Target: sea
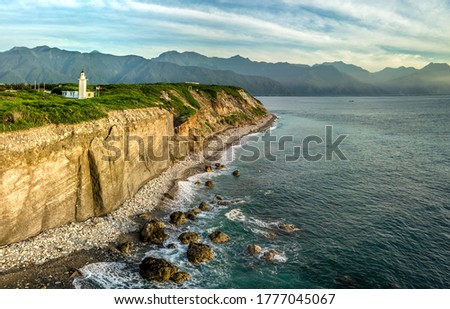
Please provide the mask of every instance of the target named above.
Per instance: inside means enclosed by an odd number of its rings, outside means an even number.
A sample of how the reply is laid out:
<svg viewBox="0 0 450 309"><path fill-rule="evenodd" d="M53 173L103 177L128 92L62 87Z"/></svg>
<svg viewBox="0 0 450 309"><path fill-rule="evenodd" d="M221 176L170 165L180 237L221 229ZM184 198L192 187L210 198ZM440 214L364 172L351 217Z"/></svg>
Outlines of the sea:
<svg viewBox="0 0 450 309"><path fill-rule="evenodd" d="M170 238L165 243L178 243L174 250L150 245L146 254L127 261L110 263L104 262L87 265L82 270L83 276L75 279L73 284L78 288L207 288L232 289L377 288L450 288L450 96L415 96L409 97L258 97L278 119L268 131L247 136L226 152L220 160L227 168L220 171L195 175L180 183L180 194L170 207L184 211L196 207L203 201L209 202L212 208L181 227L169 229ZM191 274L191 279L182 285L148 282L138 274L139 262L145 256L164 258ZM188 262L186 256L187 246L179 244L178 235L186 231L196 231L213 249L216 258L197 267ZM257 244L265 251L276 250L273 261L246 252L248 244ZM207 235L218 229L231 237L226 244L212 244ZM280 229L282 224L294 225L293 232ZM216 195L220 195L228 205L218 206ZM209 189L202 185L207 180L212 180L215 188ZM240 169L241 177L233 177L231 172Z"/></svg>

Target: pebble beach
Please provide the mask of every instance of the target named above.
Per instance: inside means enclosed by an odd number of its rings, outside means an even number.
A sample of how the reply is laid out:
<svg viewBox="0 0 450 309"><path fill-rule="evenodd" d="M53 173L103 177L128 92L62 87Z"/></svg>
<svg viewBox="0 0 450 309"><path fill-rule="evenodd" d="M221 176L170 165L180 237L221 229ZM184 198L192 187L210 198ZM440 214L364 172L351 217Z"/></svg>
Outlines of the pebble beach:
<svg viewBox="0 0 450 309"><path fill-rule="evenodd" d="M142 227L135 218L142 213L151 213L164 199L165 194L173 188L177 180L185 178L189 170L195 170L195 166L204 165L206 158L200 153L189 156L182 161L178 161L157 177L151 180L145 185L131 198L115 211L106 216L92 218L84 222L73 223L45 231L30 239L0 248L0 281L14 273L16 278L20 277L20 273L31 267L35 267L56 259L63 259L79 251L111 248L111 244L116 243L120 235L137 231ZM216 135L215 139L221 139L223 145L229 146L230 141L237 142L244 136L251 133L264 130L269 127L276 118L272 115L268 115L254 124L227 130ZM0 288L9 287L11 285L1 283ZM220 151L225 149L216 149Z"/></svg>

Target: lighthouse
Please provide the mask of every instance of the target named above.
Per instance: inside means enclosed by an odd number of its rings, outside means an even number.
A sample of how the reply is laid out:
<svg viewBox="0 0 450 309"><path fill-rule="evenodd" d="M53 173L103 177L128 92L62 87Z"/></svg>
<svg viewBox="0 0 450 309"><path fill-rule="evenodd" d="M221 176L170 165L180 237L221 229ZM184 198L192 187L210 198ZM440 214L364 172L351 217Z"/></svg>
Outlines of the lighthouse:
<svg viewBox="0 0 450 309"><path fill-rule="evenodd" d="M87 79L84 70L82 70L80 74L79 83L78 95L78 99L86 99L87 97Z"/></svg>

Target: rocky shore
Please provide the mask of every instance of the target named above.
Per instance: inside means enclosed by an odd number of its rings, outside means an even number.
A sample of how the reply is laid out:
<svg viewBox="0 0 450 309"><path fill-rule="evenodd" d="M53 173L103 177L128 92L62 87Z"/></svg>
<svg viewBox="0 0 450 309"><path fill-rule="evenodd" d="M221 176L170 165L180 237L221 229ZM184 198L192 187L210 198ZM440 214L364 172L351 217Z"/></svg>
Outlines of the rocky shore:
<svg viewBox="0 0 450 309"><path fill-rule="evenodd" d="M125 202L119 209L105 216L93 218L81 223L73 223L46 231L30 239L0 248L0 288L73 288L72 283L74 276L79 275L76 270L87 264L99 261L112 261L124 259L123 253L117 249L118 245L137 236L133 234L142 229L142 220L138 220L140 214L149 213L157 208L164 199L173 198L176 193L177 181L199 172L203 172L205 162L215 158L225 147L239 141L241 137L254 132L263 131L271 126L276 117L271 114L251 125L229 129L215 136L216 143L212 143L209 152L205 155L201 153L193 155L182 161L178 162L142 187L133 197Z"/></svg>

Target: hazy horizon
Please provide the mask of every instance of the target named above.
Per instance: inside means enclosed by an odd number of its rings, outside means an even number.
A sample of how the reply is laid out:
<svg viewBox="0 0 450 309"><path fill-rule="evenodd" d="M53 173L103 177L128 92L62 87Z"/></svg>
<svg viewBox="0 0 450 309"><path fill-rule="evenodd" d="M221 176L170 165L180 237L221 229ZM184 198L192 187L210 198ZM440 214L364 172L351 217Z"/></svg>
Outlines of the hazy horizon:
<svg viewBox="0 0 450 309"><path fill-rule="evenodd" d="M89 54L89 53L98 52L102 54L110 54L114 56L139 56L149 60L156 58L165 53L170 52L176 52L181 54L186 53L194 53L211 58L218 58L227 59L239 56L240 57L250 59L248 60L256 62L277 63L286 63L298 65L307 65L311 66L324 64L326 62L309 64L303 63L295 63L283 61L269 62L271 61L259 61L252 58L246 55L241 55L237 54L226 57L220 57L213 55L204 55L196 51L191 50L187 51L168 50L157 55L146 57L142 55L134 54L130 54L118 55L105 52L101 50L81 51L73 49L66 49L56 46L50 46L45 44L38 46L14 46L6 50L0 51L0 53L9 51L15 48L23 48L32 49L41 47L45 46L51 48L55 48L66 51L71 52L77 52ZM398 69L402 67L407 68L413 68L419 70L433 63L436 64L446 64L450 66L450 63L444 62L430 62L420 66L411 66L401 65L397 67L385 67L375 71L362 67L361 68L366 70L372 73L376 73L384 70L385 69ZM353 63L348 63L338 59L328 62L342 62L349 65L357 65Z"/></svg>

